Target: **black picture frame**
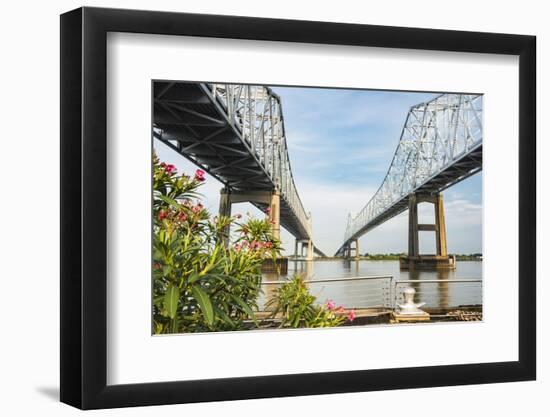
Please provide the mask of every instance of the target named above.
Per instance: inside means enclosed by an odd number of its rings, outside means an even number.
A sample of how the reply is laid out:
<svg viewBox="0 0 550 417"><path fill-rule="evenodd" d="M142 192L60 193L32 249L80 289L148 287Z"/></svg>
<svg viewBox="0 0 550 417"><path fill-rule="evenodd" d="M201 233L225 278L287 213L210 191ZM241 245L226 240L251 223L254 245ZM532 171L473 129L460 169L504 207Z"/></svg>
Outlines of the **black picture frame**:
<svg viewBox="0 0 550 417"><path fill-rule="evenodd" d="M532 36L273 19L83 7L61 15L61 308L61 401L82 409L105 408L351 392L534 380L536 376L536 70L536 38ZM106 48L107 32L120 32L328 44L514 55L519 56L519 319L519 361L506 362L264 376L107 386L106 238L107 234Z"/></svg>

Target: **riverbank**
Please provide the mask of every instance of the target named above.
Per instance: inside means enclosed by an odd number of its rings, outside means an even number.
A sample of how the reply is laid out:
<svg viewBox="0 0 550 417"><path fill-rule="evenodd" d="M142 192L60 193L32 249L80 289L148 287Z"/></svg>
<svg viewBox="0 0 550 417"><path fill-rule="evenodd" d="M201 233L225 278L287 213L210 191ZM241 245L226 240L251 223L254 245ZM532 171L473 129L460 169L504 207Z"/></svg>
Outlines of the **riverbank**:
<svg viewBox="0 0 550 417"><path fill-rule="evenodd" d="M347 258L339 257L314 257L313 261L316 262L332 261L339 260L341 261L346 260L350 260L354 261L356 260L379 261L399 261L400 257L407 256L404 254L377 254L373 255L362 255L358 257ZM483 260L482 255L474 254L470 255L460 254L451 254L448 256L455 256L457 261L465 261L482 262ZM304 261L300 258L296 259L292 257L288 257L288 261Z"/></svg>
<svg viewBox="0 0 550 417"><path fill-rule="evenodd" d="M482 321L482 305L471 305L469 306L461 306L453 308L427 308L422 309L429 314L428 318L421 322L426 323L450 322L477 321ZM355 315L353 322L346 322L341 326L357 326L387 324L397 324L411 322L415 322L415 320L397 320L392 309L384 308L365 308L363 309L354 309ZM261 311L256 313L256 317L259 323L260 329L269 329L278 328L281 319L278 316L272 317L272 312L268 311ZM344 309L343 315L349 315L350 309Z"/></svg>

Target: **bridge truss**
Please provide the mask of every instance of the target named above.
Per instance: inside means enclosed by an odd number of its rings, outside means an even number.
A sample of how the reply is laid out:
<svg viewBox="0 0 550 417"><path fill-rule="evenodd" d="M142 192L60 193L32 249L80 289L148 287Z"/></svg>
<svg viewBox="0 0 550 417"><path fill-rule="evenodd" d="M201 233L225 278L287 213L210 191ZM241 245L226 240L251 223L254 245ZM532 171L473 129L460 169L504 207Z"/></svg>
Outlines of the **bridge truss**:
<svg viewBox="0 0 550 417"><path fill-rule="evenodd" d="M370 230L407 209L409 194L417 192L431 194L438 193L449 187L482 170L482 95L470 94L442 94L430 101L413 106L408 112L398 145L387 173L380 187L371 199L355 217L349 215L343 243L335 255L342 255L352 242Z"/></svg>
<svg viewBox="0 0 550 417"><path fill-rule="evenodd" d="M298 239L312 239L310 215L305 211L295 184L289 159L281 100L269 87L253 85L156 81L154 85L154 136L218 179L230 190L244 193L252 191L279 191L281 199L281 225ZM261 203L252 202L261 209L265 209ZM315 253L325 256L316 246Z"/></svg>

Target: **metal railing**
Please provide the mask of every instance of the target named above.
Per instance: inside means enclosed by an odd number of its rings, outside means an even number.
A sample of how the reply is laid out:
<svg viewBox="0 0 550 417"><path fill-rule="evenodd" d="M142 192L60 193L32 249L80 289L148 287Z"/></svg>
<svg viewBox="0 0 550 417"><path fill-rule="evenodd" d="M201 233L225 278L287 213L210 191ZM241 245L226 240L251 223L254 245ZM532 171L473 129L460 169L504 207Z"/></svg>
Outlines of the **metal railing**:
<svg viewBox="0 0 550 417"><path fill-rule="evenodd" d="M329 300L333 301L338 305L342 305L346 308L392 308L392 284L393 276L389 275L381 275L379 276L370 276L348 277L309 279L304 281L308 286L310 293L317 298L316 302L322 304ZM260 303L261 304L272 297L275 287L290 282L287 280L279 280L277 281L263 281L264 293Z"/></svg>
<svg viewBox="0 0 550 417"><path fill-rule="evenodd" d="M416 290L415 299L415 303L425 302L425 307L438 308L452 308L467 305L482 305L482 279L424 279L420 280L397 280L393 281L393 308L404 301L403 294L403 289L410 286Z"/></svg>
<svg viewBox="0 0 550 417"><path fill-rule="evenodd" d="M324 303L328 300L332 300L338 305L355 309L378 308L395 309L397 305L403 302L403 289L407 287L413 287L416 291L414 299L416 303L425 302L425 307L434 308L453 308L468 305L482 305L482 279L433 279L411 280L399 280L390 275L348 277L309 279L304 281L308 286L310 293L317 298L316 302L320 304ZM263 293L259 303L262 305L273 296L276 287L289 282L289 280L262 281Z"/></svg>

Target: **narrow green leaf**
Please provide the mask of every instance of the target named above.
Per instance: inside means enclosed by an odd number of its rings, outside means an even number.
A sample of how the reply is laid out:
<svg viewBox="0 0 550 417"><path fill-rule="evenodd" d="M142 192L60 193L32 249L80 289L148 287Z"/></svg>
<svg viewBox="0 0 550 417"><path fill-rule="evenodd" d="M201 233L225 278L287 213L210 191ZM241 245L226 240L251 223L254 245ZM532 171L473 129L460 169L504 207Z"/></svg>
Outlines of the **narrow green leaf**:
<svg viewBox="0 0 550 417"><path fill-rule="evenodd" d="M208 324L212 325L214 321L214 314L212 305L209 297L199 285L194 285L192 289L193 295L197 301L202 312Z"/></svg>
<svg viewBox="0 0 550 417"><path fill-rule="evenodd" d="M245 303L242 299L236 296L231 294L231 298L236 302L253 321L257 324L256 318L255 314L249 305Z"/></svg>
<svg viewBox="0 0 550 417"><path fill-rule="evenodd" d="M167 313L170 318L174 319L176 315L179 297L179 287L173 285L169 285L164 298L164 305Z"/></svg>
<svg viewBox="0 0 550 417"><path fill-rule="evenodd" d="M188 283L191 284L195 283L195 282L201 278L201 275L196 272L192 272L188 280Z"/></svg>
<svg viewBox="0 0 550 417"><path fill-rule="evenodd" d="M172 266L170 265L164 265L162 268L163 276L169 276L172 271Z"/></svg>
<svg viewBox="0 0 550 417"><path fill-rule="evenodd" d="M235 327L236 323L221 309L216 307L213 309L215 309L216 315L220 317L223 321L233 327Z"/></svg>
<svg viewBox="0 0 550 417"><path fill-rule="evenodd" d="M179 207L179 204L173 199L167 196L163 195L159 195L158 198L166 203L171 206L178 207Z"/></svg>

